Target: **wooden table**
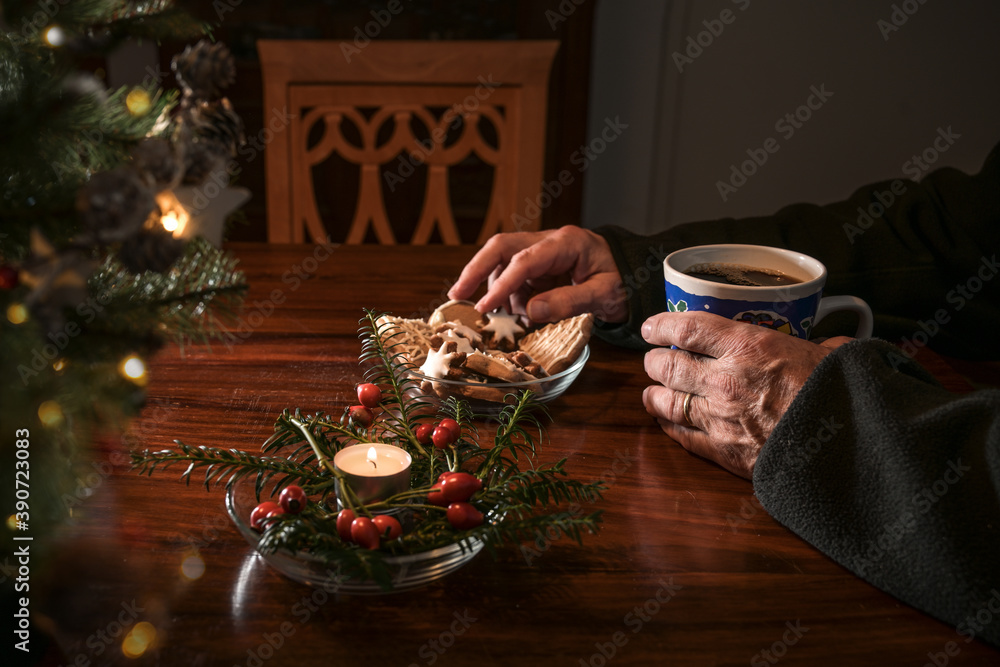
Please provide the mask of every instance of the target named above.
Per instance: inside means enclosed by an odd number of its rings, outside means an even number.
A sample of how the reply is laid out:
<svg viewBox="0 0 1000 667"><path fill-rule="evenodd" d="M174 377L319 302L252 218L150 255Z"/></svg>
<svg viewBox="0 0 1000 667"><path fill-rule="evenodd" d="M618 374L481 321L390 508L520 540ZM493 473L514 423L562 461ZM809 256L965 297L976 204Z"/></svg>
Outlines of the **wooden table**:
<svg viewBox="0 0 1000 667"><path fill-rule="evenodd" d="M640 405L645 380L641 354L594 341L591 359L574 386L551 406L552 419L540 463L569 457L568 469L580 480L606 479L603 529L579 547L573 542L539 540L530 554L507 548L496 561L484 552L448 578L417 591L372 597L334 596L287 580L264 564L231 525L223 506L223 491L179 483L180 467L142 478L128 468L128 446L158 448L177 438L189 444L256 450L272 429L275 416L285 407L338 411L350 401L359 376L357 324L365 306L407 316L424 315L438 303L474 249L463 248L263 246L234 245L251 284L242 324L231 346L164 351L154 360L146 410L122 438L106 438L98 449L89 493L74 510L77 518L45 575L45 590L36 597L64 651L62 664L251 665L581 665L848 665L924 665L937 653L954 665L998 664L1000 652L978 642L965 644L952 628L898 602L850 574L771 519L756 501L750 484L687 452L664 435ZM138 660L122 657L122 637L142 620L155 628L156 640ZM958 640L959 655L944 656L946 644Z"/></svg>

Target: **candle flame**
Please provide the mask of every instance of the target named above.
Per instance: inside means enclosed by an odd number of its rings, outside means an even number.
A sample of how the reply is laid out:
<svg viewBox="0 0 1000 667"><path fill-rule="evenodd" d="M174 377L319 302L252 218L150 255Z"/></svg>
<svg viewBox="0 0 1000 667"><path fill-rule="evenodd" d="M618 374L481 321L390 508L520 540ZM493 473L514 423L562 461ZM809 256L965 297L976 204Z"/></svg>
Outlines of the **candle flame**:
<svg viewBox="0 0 1000 667"><path fill-rule="evenodd" d="M367 459L373 466L377 471L377 453L376 448L373 446L369 448L367 455Z"/></svg>

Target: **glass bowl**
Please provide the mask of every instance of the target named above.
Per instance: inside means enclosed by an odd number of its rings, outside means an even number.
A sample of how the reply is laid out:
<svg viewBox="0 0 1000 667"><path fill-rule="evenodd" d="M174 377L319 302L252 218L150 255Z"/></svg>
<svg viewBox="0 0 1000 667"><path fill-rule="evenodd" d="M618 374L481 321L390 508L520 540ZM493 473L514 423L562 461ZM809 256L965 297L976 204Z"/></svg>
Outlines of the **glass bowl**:
<svg viewBox="0 0 1000 667"><path fill-rule="evenodd" d="M385 561L393 572L391 591L385 591L375 581L344 578L337 573L337 565L318 558L307 553L283 551L263 554L258 548L260 534L250 527L248 520L251 512L258 502L255 492L255 476L247 476L237 482L226 491L226 509L232 521L242 535L264 561L289 579L333 592L370 595L404 591L418 588L442 578L466 564L482 550L484 543L476 538L421 553L399 556L387 556ZM263 492L261 498L267 497L269 492Z"/></svg>
<svg viewBox="0 0 1000 667"><path fill-rule="evenodd" d="M446 398L452 395L469 403L472 410L478 414L497 414L506 404L500 399L508 394L530 389L535 392L538 402L547 403L561 396L577 378L590 357L589 345L586 345L570 367L559 373L542 378L520 382L477 382L465 380L442 379L425 375L416 370L409 370L410 376L421 384L425 381L436 384L437 390L429 394L418 387L414 390L421 395L442 398ZM468 395L480 388L496 389L497 401Z"/></svg>

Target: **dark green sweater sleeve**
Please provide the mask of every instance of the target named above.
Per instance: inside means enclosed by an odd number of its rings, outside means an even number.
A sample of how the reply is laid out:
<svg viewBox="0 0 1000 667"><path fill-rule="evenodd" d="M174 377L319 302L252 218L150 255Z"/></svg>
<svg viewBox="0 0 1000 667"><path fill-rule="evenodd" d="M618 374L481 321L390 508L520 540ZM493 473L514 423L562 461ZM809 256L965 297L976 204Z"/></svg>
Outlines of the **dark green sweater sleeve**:
<svg viewBox="0 0 1000 667"><path fill-rule="evenodd" d="M674 250L688 246L717 243L743 243L791 248L817 258L827 266L829 274L825 295L850 294L866 299L875 314L875 335L902 344L928 345L948 355L991 359L1000 357L1000 346L993 344L1000 329L1000 265L1000 145L991 152L979 174L971 176L950 168L929 173L920 183L902 179L877 183L861 188L845 201L827 205L793 204L770 216L738 220L730 219L684 224L651 236L641 236L613 226L594 229L608 241L621 274L631 316L623 326L599 325L596 334L614 343L632 347L644 347L638 328L648 316L665 310L661 259ZM851 334L851 328L824 333Z"/></svg>
<svg viewBox="0 0 1000 667"><path fill-rule="evenodd" d="M905 602L956 627L958 644L978 637L1000 647L1000 390L991 389L958 396L943 389L919 366L900 354L896 347L877 340L851 342L828 355L810 377L760 452L753 476L754 489L763 507L778 521L850 571Z"/></svg>

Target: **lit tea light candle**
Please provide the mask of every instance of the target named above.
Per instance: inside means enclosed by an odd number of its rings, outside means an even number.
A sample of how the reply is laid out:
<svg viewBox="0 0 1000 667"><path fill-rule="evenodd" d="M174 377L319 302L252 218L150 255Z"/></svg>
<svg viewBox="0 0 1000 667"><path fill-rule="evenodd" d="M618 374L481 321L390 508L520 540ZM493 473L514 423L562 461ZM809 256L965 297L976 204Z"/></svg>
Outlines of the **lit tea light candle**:
<svg viewBox="0 0 1000 667"><path fill-rule="evenodd" d="M334 467L342 473L346 481L360 501L366 504L385 499L393 495L406 491L409 487L409 471L412 461L410 454L397 446L381 443L364 443L343 448L334 457Z"/></svg>

